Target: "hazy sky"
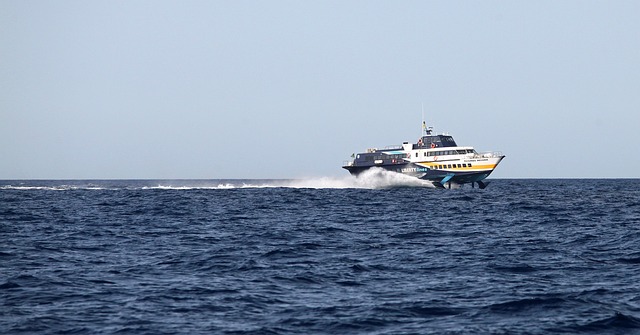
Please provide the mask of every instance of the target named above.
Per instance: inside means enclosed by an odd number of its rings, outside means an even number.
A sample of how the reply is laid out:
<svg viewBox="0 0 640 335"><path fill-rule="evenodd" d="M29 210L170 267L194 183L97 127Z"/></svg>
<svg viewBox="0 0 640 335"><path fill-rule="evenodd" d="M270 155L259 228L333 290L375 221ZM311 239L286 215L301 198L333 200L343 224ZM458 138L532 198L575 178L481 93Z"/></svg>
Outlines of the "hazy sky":
<svg viewBox="0 0 640 335"><path fill-rule="evenodd" d="M640 1L146 1L0 1L0 179L61 178L291 178L347 175L340 165L355 151L418 140L423 102L428 123L453 135L460 145L472 145L479 151L501 150L506 156L492 178L640 177Z"/></svg>

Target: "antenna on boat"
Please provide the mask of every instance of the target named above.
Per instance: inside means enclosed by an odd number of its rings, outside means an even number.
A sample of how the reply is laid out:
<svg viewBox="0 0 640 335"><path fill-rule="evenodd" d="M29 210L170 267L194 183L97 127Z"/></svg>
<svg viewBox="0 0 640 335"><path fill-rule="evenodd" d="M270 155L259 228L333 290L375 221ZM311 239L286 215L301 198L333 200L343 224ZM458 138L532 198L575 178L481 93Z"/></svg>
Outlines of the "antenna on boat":
<svg viewBox="0 0 640 335"><path fill-rule="evenodd" d="M433 127L427 127L424 115L424 103L422 103L422 136L426 136L431 135L431 133L433 129Z"/></svg>
<svg viewBox="0 0 640 335"><path fill-rule="evenodd" d="M426 131L427 129L424 114L424 103L422 103L422 129L421 133L423 137L424 136L426 135Z"/></svg>

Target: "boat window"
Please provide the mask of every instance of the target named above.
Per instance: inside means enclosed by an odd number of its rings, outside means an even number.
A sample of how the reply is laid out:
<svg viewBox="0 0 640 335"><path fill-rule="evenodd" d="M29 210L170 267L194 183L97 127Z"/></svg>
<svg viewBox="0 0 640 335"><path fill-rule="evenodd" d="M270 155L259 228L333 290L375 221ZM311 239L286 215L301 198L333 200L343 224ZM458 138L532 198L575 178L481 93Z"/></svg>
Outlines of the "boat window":
<svg viewBox="0 0 640 335"><path fill-rule="evenodd" d="M466 152L466 150L457 150L458 154L465 154Z"/></svg>
<svg viewBox="0 0 640 335"><path fill-rule="evenodd" d="M427 156L427 152L424 152L424 156Z"/></svg>
<svg viewBox="0 0 640 335"><path fill-rule="evenodd" d="M451 168L452 167L451 164L448 164L448 168Z"/></svg>
<svg viewBox="0 0 640 335"><path fill-rule="evenodd" d="M416 151L415 156L418 157L418 152L417 153Z"/></svg>
<svg viewBox="0 0 640 335"><path fill-rule="evenodd" d="M440 136L440 140L443 142L454 142L453 138L450 136Z"/></svg>
<svg viewBox="0 0 640 335"><path fill-rule="evenodd" d="M465 169L467 166L467 165L468 164L464 163L462 164Z"/></svg>
<svg viewBox="0 0 640 335"><path fill-rule="evenodd" d="M472 164L470 163L469 162L468 167L472 167Z"/></svg>
<svg viewBox="0 0 640 335"><path fill-rule="evenodd" d="M467 153L473 153L473 150L469 149L467 149Z"/></svg>
<svg viewBox="0 0 640 335"><path fill-rule="evenodd" d="M461 164L457 164L457 167L460 168L462 167Z"/></svg>

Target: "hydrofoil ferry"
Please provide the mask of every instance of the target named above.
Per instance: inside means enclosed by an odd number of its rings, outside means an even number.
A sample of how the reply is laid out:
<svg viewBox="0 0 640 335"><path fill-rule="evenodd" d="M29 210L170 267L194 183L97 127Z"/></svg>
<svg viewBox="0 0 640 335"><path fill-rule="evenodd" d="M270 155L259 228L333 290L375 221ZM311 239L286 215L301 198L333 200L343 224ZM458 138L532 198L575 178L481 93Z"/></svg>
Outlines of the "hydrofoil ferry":
<svg viewBox="0 0 640 335"><path fill-rule="evenodd" d="M473 187L477 186L483 190L489 182L484 181L495 169L505 156L500 152L477 152L472 146L458 146L453 137L447 134L433 134L433 127L427 127L424 120L422 125L423 133L416 143L403 142L402 145L386 147L382 149L371 148L361 153L353 154L352 159L344 163L342 167L355 176L371 168L378 168L411 176L432 182L438 188L451 188L452 184L469 184Z"/></svg>

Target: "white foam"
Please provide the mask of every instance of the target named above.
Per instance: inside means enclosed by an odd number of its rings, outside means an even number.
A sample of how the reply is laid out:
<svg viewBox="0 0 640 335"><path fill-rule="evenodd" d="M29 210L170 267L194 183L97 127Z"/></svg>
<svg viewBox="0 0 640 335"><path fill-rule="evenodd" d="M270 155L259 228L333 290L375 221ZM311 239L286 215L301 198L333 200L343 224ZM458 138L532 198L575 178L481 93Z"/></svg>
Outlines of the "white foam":
<svg viewBox="0 0 640 335"><path fill-rule="evenodd" d="M53 190L57 191L68 190L107 190L130 189L155 190L181 190L204 189L224 190L229 189L268 188L286 188L335 189L381 189L399 187L420 187L435 188L431 182L379 168L373 168L363 172L356 177L348 175L341 177L316 177L286 180L249 180L191 181L164 184L163 182L155 186L113 185L106 187L94 184L84 185L33 186L22 185L16 186L8 185L0 186L0 189L27 190Z"/></svg>
<svg viewBox="0 0 640 335"><path fill-rule="evenodd" d="M145 186L140 189L147 190L182 190L205 189L230 189L253 188L267 188L288 187L284 184L280 184L277 182L267 182L264 184L253 184L241 183L235 184L228 182L229 183L220 184L216 185L218 186L208 185L204 182L200 185L196 185L194 181L194 185L182 186L163 185L151 186Z"/></svg>
<svg viewBox="0 0 640 335"><path fill-rule="evenodd" d="M235 189L258 188L287 188L336 189L380 189L398 187L422 187L435 188L432 183L409 176L389 171L379 168L372 168L355 177L348 175L341 177L315 177L291 180L269 180L262 183L248 183L244 182L236 184L230 182L213 186L199 185L174 187L172 186L165 186L149 187L149 189Z"/></svg>
<svg viewBox="0 0 640 335"><path fill-rule="evenodd" d="M84 189L79 187L73 186L64 185L56 186L18 186L6 185L1 187L0 188L0 189L7 190L40 190L61 191L82 189Z"/></svg>
<svg viewBox="0 0 640 335"><path fill-rule="evenodd" d="M229 184L219 185L216 189L247 188L301 188L324 189L378 189L398 187L425 187L434 188L434 185L430 182L422 180L395 172L391 172L380 168L372 168L355 177L349 175L342 177L316 177L292 180L270 181L263 184L247 184L237 185Z"/></svg>

